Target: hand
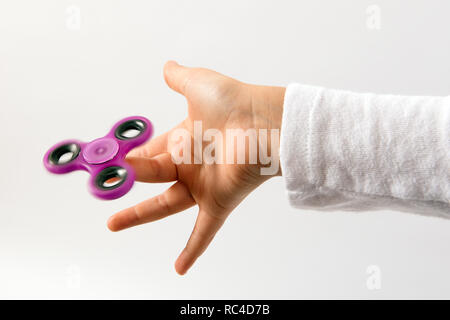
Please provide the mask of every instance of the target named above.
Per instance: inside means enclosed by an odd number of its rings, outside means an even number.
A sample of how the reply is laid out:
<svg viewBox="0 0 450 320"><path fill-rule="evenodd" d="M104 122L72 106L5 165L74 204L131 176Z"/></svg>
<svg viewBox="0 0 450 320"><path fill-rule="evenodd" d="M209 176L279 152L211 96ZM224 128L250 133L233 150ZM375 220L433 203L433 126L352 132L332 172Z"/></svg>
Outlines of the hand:
<svg viewBox="0 0 450 320"><path fill-rule="evenodd" d="M202 121L203 130L214 128L222 132L224 137L227 129L240 128L244 130L251 128L257 129L280 129L285 88L249 85L207 69L185 67L171 61L164 66L164 77L169 87L186 97L188 104L188 117L173 129L151 140L146 144L132 151L126 159L136 171L136 180L144 182L162 182L177 181L167 190L161 194L115 214L108 221L109 230L116 231L157 220L198 205L199 211L195 226L188 242L175 263L175 269L180 275L185 274L195 261L205 250L232 210L253 190L271 176L261 175L260 170L264 165L258 159L257 163L233 164L228 163L218 164L191 164L185 163L177 164L173 161L171 135L178 129L184 129L194 138L194 121ZM233 152L229 146L225 145L223 149L225 153ZM278 155L278 150L269 150L269 152ZM279 158L276 165L279 169ZM246 159L250 156L247 151Z"/></svg>

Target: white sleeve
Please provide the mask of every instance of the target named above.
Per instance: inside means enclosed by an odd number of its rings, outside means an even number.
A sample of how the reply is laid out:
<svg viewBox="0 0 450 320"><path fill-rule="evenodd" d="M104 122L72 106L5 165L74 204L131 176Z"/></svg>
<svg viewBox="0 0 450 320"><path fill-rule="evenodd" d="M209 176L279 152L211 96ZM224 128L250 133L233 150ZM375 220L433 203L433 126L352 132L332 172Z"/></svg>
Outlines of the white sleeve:
<svg viewBox="0 0 450 320"><path fill-rule="evenodd" d="M450 97L414 97L387 95L364 94L295 84L291 84L286 90L281 131L280 158L282 173L286 184L289 200L294 207L320 210L342 210L355 211L389 209L411 212L450 218Z"/></svg>

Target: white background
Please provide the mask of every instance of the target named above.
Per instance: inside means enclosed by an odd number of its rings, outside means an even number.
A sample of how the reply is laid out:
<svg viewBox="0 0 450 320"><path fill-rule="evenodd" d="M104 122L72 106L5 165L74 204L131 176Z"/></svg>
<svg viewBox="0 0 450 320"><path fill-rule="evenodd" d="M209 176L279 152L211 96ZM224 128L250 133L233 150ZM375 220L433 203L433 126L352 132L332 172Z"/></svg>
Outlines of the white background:
<svg viewBox="0 0 450 320"><path fill-rule="evenodd" d="M125 116L139 114L151 119L159 135L186 116L185 99L167 89L162 77L162 66L167 59L175 59L184 64L211 68L244 81L261 84L284 85L295 82L361 91L415 95L449 95L450 79L450 2L445 0L401 1L381 0L359 1L260 1L229 0L179 1L45 0L38 1L0 0L0 168L0 298L382 298L450 298L450 221L395 212L329 213L307 212L290 208L285 196L282 178L274 178L257 190L235 210L208 250L186 276L179 277L172 266L188 238L195 220L196 208L151 224L116 233L108 231L105 220L114 212L161 192L167 185L138 184L123 198L108 202L95 199L86 191L87 173L80 172L59 176L49 174L43 169L42 156L51 145L66 138L76 138L87 141L104 135L114 122ZM372 264L381 269L381 289L368 290L366 270ZM371 18L370 4L378 6L381 18L379 30L369 28L366 21ZM73 8L81 10L79 29L73 21Z"/></svg>

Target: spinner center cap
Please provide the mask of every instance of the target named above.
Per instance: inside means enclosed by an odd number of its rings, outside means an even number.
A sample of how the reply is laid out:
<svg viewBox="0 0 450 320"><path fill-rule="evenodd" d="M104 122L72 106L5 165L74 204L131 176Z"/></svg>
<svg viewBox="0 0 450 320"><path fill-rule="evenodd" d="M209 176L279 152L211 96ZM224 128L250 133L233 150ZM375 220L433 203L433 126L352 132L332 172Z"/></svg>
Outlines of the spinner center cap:
<svg viewBox="0 0 450 320"><path fill-rule="evenodd" d="M101 138L93 141L87 144L83 151L83 157L88 163L93 164L101 164L113 159L117 155L119 148L118 142L111 138Z"/></svg>

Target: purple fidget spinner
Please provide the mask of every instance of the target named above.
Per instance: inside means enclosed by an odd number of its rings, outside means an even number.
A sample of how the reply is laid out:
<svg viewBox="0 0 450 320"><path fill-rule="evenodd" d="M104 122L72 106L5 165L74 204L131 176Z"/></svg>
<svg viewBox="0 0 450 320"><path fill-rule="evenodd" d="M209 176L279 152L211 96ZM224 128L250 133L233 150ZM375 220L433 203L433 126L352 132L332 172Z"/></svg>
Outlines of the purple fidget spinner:
<svg viewBox="0 0 450 320"><path fill-rule="evenodd" d="M131 188L135 179L135 174L133 168L125 162L125 156L132 149L142 144L152 136L153 130L152 124L148 119L138 116L124 118L114 125L110 132L105 136L87 143L76 140L65 140L55 145L47 151L43 159L44 165L48 171L57 174L67 173L76 170L83 170L88 171L91 175L89 182L89 190L95 196L102 199L110 200L118 198L127 193Z"/></svg>

